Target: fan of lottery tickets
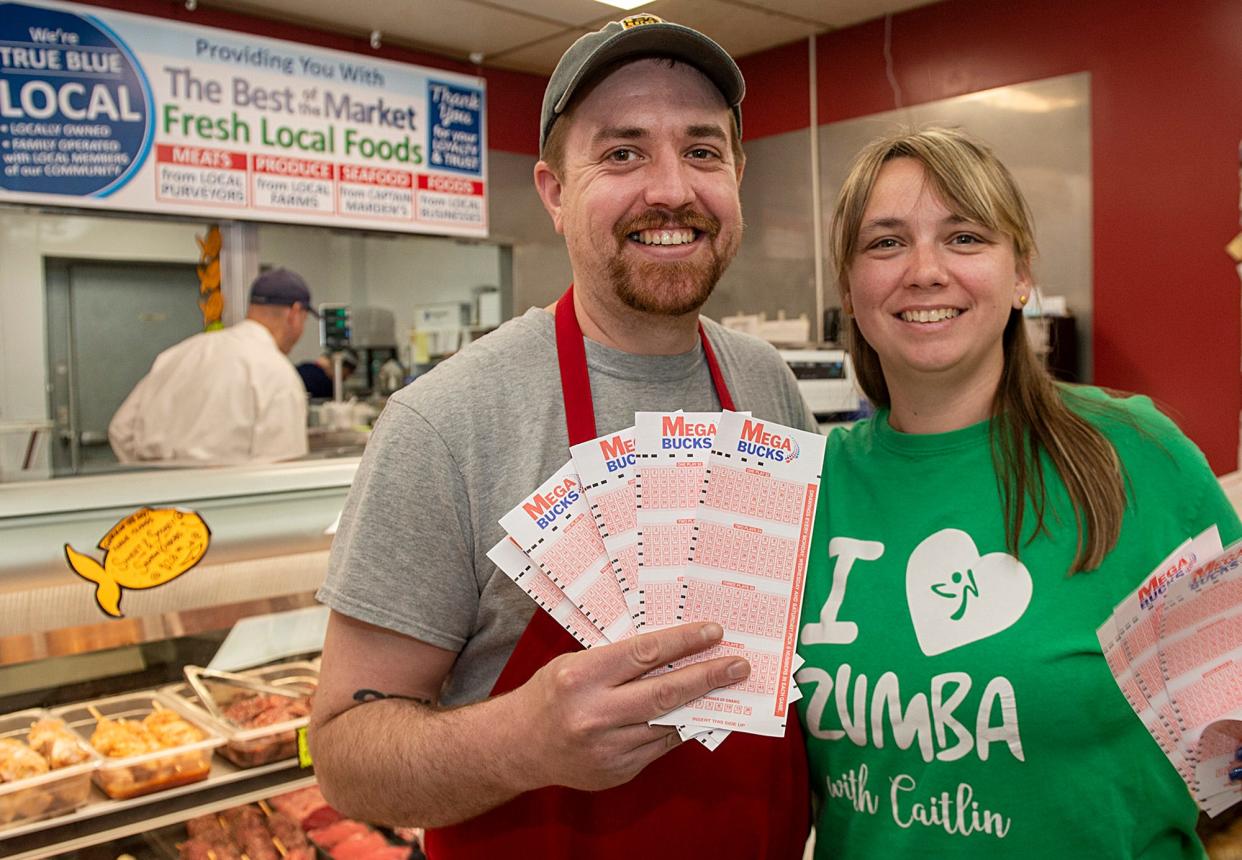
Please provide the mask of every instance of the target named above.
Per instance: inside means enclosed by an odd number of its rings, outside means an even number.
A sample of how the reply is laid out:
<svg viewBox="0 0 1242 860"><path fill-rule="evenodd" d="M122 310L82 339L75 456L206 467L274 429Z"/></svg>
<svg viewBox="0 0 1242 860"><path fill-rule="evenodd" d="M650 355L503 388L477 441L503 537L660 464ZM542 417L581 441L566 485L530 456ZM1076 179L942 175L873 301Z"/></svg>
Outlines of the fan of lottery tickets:
<svg viewBox="0 0 1242 860"><path fill-rule="evenodd" d="M702 697L651 722L677 727L681 735L714 750L733 731L783 736L792 703L800 696L792 677L801 662L795 651L800 607L821 476L825 438L737 412L636 412L634 426L572 447L570 460L499 521L508 535L489 551L489 558L585 647L621 641L637 633L693 621L716 621L725 629L722 642L684 663L728 655L743 655L752 666L748 679Z"/></svg>
<svg viewBox="0 0 1242 860"><path fill-rule="evenodd" d="M1242 540L1223 550L1215 525L1177 548L1119 605L1097 632L1107 663L1129 703L1184 780L1201 809L1213 817L1242 798L1242 786L1228 779L1242 739L1242 569Z"/></svg>

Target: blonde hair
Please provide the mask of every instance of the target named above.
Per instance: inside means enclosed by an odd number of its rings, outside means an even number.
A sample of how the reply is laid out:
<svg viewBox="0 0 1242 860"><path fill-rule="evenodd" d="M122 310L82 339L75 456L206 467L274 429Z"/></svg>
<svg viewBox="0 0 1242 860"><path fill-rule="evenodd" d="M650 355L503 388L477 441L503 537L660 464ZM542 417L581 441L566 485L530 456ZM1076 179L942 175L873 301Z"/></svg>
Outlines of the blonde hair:
<svg viewBox="0 0 1242 860"><path fill-rule="evenodd" d="M1070 573L1096 569L1118 540L1127 501L1121 463L1113 444L1094 426L1066 405L1074 390L1054 382L1030 347L1020 310L1012 310L1002 335L1004 368L992 404L991 446L1004 510L1007 549L1018 556L1028 497L1036 520L1030 539L1047 531L1047 489L1040 458L1045 453L1064 482L1073 510L1077 532L1077 552ZM895 159L909 158L919 162L939 197L955 214L1009 237L1018 265L1028 272L1036 249L1031 213L1011 174L987 145L958 130L928 128L896 133L874 141L857 155L837 200L832 227L831 242L842 296L849 295L849 272L855 257L864 211L883 165ZM878 356L851 315L848 332L849 347L862 391L879 407L892 405Z"/></svg>

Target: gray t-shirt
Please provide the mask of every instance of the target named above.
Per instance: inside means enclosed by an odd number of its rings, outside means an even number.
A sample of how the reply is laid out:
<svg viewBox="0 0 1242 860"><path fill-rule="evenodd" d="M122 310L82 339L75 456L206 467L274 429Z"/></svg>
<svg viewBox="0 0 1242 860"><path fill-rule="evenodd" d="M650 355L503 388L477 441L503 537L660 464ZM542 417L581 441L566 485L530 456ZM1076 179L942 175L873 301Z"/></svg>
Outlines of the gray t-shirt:
<svg viewBox="0 0 1242 860"><path fill-rule="evenodd" d="M449 707L486 698L537 605L491 563L485 554L504 534L497 521L570 458L552 314L534 308L463 350L392 397L376 425L349 494L331 552L327 578L317 597L338 612L459 653L440 698ZM720 408L701 346L678 356L647 356L630 354L585 341L598 435L632 426L635 411L712 411ZM792 373L769 344L703 320L737 408L783 424L815 431L817 425L798 391Z"/></svg>

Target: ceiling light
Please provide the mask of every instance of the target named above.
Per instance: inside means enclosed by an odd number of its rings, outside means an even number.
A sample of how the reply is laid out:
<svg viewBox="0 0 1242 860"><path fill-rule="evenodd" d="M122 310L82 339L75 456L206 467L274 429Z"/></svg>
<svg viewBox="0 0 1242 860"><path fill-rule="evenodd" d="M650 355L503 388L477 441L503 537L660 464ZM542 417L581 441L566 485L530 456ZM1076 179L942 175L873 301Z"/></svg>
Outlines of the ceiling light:
<svg viewBox="0 0 1242 860"><path fill-rule="evenodd" d="M595 0L598 2L624 10L630 10L654 2L654 0Z"/></svg>

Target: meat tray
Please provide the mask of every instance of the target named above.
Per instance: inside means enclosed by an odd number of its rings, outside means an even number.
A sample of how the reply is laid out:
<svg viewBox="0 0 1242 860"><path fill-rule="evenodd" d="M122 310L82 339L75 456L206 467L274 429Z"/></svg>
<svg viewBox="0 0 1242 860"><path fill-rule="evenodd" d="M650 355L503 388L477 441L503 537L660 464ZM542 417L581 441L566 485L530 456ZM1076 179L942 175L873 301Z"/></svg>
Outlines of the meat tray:
<svg viewBox="0 0 1242 860"><path fill-rule="evenodd" d="M296 731L308 723L309 715L303 715L259 725L212 715L188 682L160 688L162 693L193 711L201 720L208 721L226 741L219 753L239 768L254 767L297 755ZM318 670L311 662L297 661L253 669L238 674L272 686L305 693L308 698L318 684ZM223 712L258 695L239 686L204 677L202 681ZM269 718L272 712L268 711L263 715Z"/></svg>
<svg viewBox="0 0 1242 860"><path fill-rule="evenodd" d="M173 710L204 735L201 739L148 752L120 757L101 756L102 762L94 774L95 782L112 799L126 799L206 779L210 772L214 749L225 742L209 722L196 715L182 704L155 691L145 691L110 697L53 709L52 714L62 719L89 744L97 723L93 711L110 720L143 720L154 711L162 709Z"/></svg>
<svg viewBox="0 0 1242 860"><path fill-rule="evenodd" d="M100 757L85 742L78 739L81 749L89 755L85 761L26 778L0 783L0 830L23 823L70 813L85 804L90 794L91 775L100 765ZM47 710L30 709L0 716L0 738L13 738L25 742L27 733L33 723L52 716Z"/></svg>

